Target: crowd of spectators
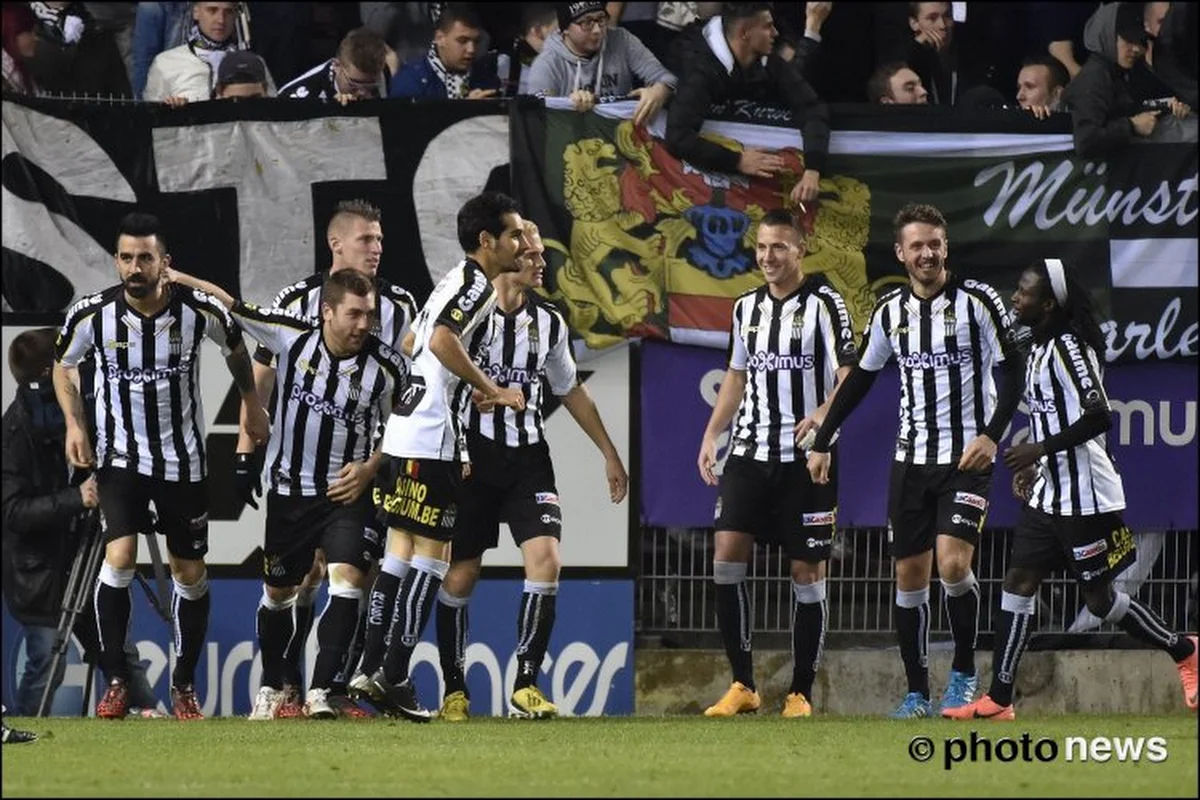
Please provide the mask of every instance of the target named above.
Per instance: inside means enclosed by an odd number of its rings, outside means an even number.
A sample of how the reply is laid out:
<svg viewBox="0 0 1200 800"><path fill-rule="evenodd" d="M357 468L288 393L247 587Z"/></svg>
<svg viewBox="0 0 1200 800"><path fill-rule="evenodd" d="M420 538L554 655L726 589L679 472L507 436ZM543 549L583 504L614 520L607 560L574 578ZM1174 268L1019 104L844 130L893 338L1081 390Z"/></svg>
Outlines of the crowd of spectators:
<svg viewBox="0 0 1200 800"><path fill-rule="evenodd" d="M721 94L720 84L741 81L754 65L727 64L722 78L697 42L715 42L713 18L748 18L769 8L761 34L763 79L785 93L747 89L756 98L818 112L814 101L797 104L793 81L776 79L784 67L824 103L876 103L1024 109L1039 120L1060 112L1072 114L1080 154L1099 156L1189 115L1196 104L1196 4L1062 2L686 3L682 2L466 3L129 2L3 2L3 79L6 92L76 96L126 97L175 105L228 97L263 96L343 102L372 97L478 99L530 94L568 98L580 112L610 100L636 98L639 122L671 104L691 71L707 71L705 95Z"/></svg>

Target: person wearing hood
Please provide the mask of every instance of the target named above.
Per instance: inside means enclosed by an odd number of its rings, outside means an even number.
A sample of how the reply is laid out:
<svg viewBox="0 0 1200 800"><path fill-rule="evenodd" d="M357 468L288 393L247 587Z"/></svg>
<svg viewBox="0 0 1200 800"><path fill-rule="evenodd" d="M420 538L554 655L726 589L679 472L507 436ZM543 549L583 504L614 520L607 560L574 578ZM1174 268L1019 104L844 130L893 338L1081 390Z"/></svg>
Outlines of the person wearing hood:
<svg viewBox="0 0 1200 800"><path fill-rule="evenodd" d="M792 203L809 203L817 198L820 175L827 159L830 134L828 108L801 74L773 51L777 34L769 3L726 4L723 15L714 17L694 36L686 73L668 113L665 144L671 154L701 169L767 178L784 170L784 159L776 153L749 147L736 151L700 137L701 127L712 105L743 100L788 106L796 123L802 127L806 171L792 189Z"/></svg>
<svg viewBox="0 0 1200 800"><path fill-rule="evenodd" d="M1124 148L1136 137L1150 137L1155 128L1159 111L1144 111L1134 99L1129 86L1129 74L1145 55L1148 38L1144 26L1142 3L1117 2L1104 5L1093 14L1084 29L1084 43L1091 56L1068 87L1065 99L1072 111L1075 149L1079 156L1089 159L1103 158ZM1177 117L1187 116L1188 108L1173 98L1171 110Z"/></svg>
<svg viewBox="0 0 1200 800"><path fill-rule="evenodd" d="M678 81L642 42L623 28L610 26L605 4L601 2L576 2L557 5L560 32L547 38L544 48L529 69L529 93L543 97L569 97L576 111L588 111L602 98L638 97L638 103L633 118L634 125L650 121L669 99ZM634 88L635 77L641 84L641 88Z"/></svg>

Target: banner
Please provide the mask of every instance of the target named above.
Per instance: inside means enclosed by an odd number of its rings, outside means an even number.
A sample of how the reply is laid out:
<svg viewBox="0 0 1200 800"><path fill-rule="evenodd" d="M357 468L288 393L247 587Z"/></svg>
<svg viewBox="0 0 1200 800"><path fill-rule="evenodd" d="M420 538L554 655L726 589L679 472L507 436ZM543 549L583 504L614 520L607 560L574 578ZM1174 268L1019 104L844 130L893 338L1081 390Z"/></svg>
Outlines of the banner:
<svg viewBox="0 0 1200 800"><path fill-rule="evenodd" d="M633 641L633 584L631 580L563 580L559 590L555 625L538 684L564 716L628 715L634 712ZM198 665L196 688L205 716L247 716L261 680L261 664L255 632L255 612L263 590L258 580L220 579L209 582L213 600L205 651ZM523 583L519 580L483 580L477 585L470 607L470 634L466 657L466 675L474 716L505 716L516 673L516 623ZM164 713L170 710L170 674L174 664L171 629L150 607L143 592L132 586L133 610L130 635L147 670L147 677ZM411 672L422 702L433 709L440 705L443 684L433 624L414 652ZM86 671L77 642L72 642L64 682L56 694L53 715L78 715L85 691L98 700L99 672L93 686L86 686ZM24 638L21 626L9 616L6 607L3 620L4 703L10 710L25 663ZM310 676L316 657L317 628L315 624L307 643L303 671ZM324 589L317 610L324 608Z"/></svg>
<svg viewBox="0 0 1200 800"><path fill-rule="evenodd" d="M268 302L278 290L330 264L325 229L337 201L361 197L381 208L385 240L379 274L403 286L422 302L436 281L463 258L453 221L462 202L486 188L508 189L508 119L505 101L439 102L360 101L347 105L261 100L195 103L178 109L150 103L108 103L5 96L3 103L3 289L6 311L64 311L73 299L116 283L113 254L117 222L130 210L147 210L159 216L176 266L214 282L251 302Z"/></svg>
<svg viewBox="0 0 1200 800"><path fill-rule="evenodd" d="M1113 409L1113 424L1108 441L1124 483L1127 505L1124 518L1131 527L1144 530L1193 529L1197 526L1197 370L1189 364L1160 363L1111 366L1106 372L1105 384ZM645 340L641 356L641 478L643 524L662 526L712 527L717 492L702 482L696 465L701 439L712 411L727 363L724 354L712 349ZM887 524L887 494L898 421L899 375L893 362L882 371L869 394L843 426L839 440L839 527L883 526ZM986 525L1007 528L1018 522L1020 505L1011 492L1011 472L997 459ZM1013 421L998 444L998 453L1029 438L1027 410L1023 400ZM728 430L717 443L722 466L727 453Z"/></svg>
<svg viewBox="0 0 1200 800"><path fill-rule="evenodd" d="M804 219L812 231L804 271L824 274L845 299L860 331L879 292L906 279L894 253L892 219L909 202L932 203L946 214L950 269L993 285L1006 298L1013 292L1022 267L1035 259L1054 255L1075 266L1093 290L1108 340L1107 361L1191 359L1197 355L1197 151L1191 143L1132 146L1121 156L1098 163L1077 158L1062 121L1038 123L1024 114L943 114L944 109L907 108L902 117L887 108L833 114L830 159L820 181L820 200ZM548 294L567 311L571 325L593 348L640 336L724 348L734 297L761 284L753 253L757 224L768 210L784 206L804 164L801 136L779 110L740 103L702 127L707 137L730 146L776 149L784 158L786 171L771 181L707 172L670 156L663 143L665 113L646 128L631 124L632 103L601 104L594 113L579 114L552 100L545 106L520 101L511 108L513 186L527 213L539 221L549 252Z"/></svg>

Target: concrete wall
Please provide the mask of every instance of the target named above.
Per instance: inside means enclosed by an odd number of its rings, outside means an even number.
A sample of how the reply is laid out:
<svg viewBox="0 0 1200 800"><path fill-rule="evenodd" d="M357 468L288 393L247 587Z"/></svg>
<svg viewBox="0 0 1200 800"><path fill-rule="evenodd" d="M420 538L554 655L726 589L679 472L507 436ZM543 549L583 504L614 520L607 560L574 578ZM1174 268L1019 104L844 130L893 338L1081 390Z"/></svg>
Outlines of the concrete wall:
<svg viewBox="0 0 1200 800"><path fill-rule="evenodd" d="M1184 707L1179 675L1171 659L1161 652L1145 650L1074 650L1026 652L1017 675L1017 706L1019 714L1113 713L1150 714L1177 711ZM636 654L636 713L640 715L699 714L722 695L732 679L723 651L655 649L640 649ZM821 714L882 716L891 710L907 690L898 649L825 651L814 687L814 710ZM779 714L791 680L791 653L782 651L755 652L755 679L764 704L760 713ZM940 698L950 668L951 652L930 652L930 679L933 700ZM981 691L986 692L991 680L991 654L980 652L976 659Z"/></svg>

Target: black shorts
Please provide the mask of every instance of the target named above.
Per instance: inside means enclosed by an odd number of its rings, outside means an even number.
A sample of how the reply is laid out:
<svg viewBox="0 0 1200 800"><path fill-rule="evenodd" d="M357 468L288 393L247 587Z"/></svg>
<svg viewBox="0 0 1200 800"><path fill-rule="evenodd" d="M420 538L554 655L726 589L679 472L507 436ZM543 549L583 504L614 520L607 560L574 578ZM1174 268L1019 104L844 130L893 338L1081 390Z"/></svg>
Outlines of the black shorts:
<svg viewBox="0 0 1200 800"><path fill-rule="evenodd" d="M375 480L374 501L377 510L381 508L388 527L443 542L451 542L457 514L458 493L462 482L462 466L459 462L386 456Z"/></svg>
<svg viewBox="0 0 1200 800"><path fill-rule="evenodd" d="M472 560L498 545L500 521L508 522L516 546L538 536L550 536L561 540L561 513L549 448L545 442L519 447L505 447L479 435L468 435L468 447L472 465L471 474L463 486L452 552L452 561Z"/></svg>
<svg viewBox="0 0 1200 800"><path fill-rule="evenodd" d="M962 472L954 465L921 465L895 461L892 467L888 502L889 540L892 557L897 559L921 554L934 548L937 534L947 534L976 546L986 517L992 474L992 467L983 472Z"/></svg>
<svg viewBox="0 0 1200 800"><path fill-rule="evenodd" d="M387 523L378 512L378 509L372 508L369 518L363 530L362 543L364 559L372 563L380 561L383 557L386 550L387 536Z"/></svg>
<svg viewBox="0 0 1200 800"><path fill-rule="evenodd" d="M1076 516L1051 515L1025 505L1014 536L1010 567L1049 572L1059 569L1068 569L1082 584L1101 585L1111 580L1135 561L1136 548L1133 536L1119 512Z"/></svg>
<svg viewBox="0 0 1200 800"><path fill-rule="evenodd" d="M348 563L365 572L369 566L362 545L364 527L371 514L370 499L364 494L352 505L336 504L323 495L311 497L280 495L272 492L267 495L267 513L264 546L263 580L267 585L280 588L298 586L310 570L318 547L324 550L327 564Z"/></svg>
<svg viewBox="0 0 1200 800"><path fill-rule="evenodd" d="M202 560L208 550L208 511L209 503L206 479L198 482L167 481L146 476L129 469L106 466L98 469L96 473L102 522L106 543L126 536L156 531L166 537L168 552L179 559ZM154 503L156 523L148 507Z"/></svg>
<svg viewBox="0 0 1200 800"><path fill-rule="evenodd" d="M729 455L720 480L714 527L718 531L733 531L753 534L758 541L778 543L790 558L815 563L828 559L835 527L837 503L836 454L830 465L830 483L823 485L813 484L805 461L767 462Z"/></svg>

